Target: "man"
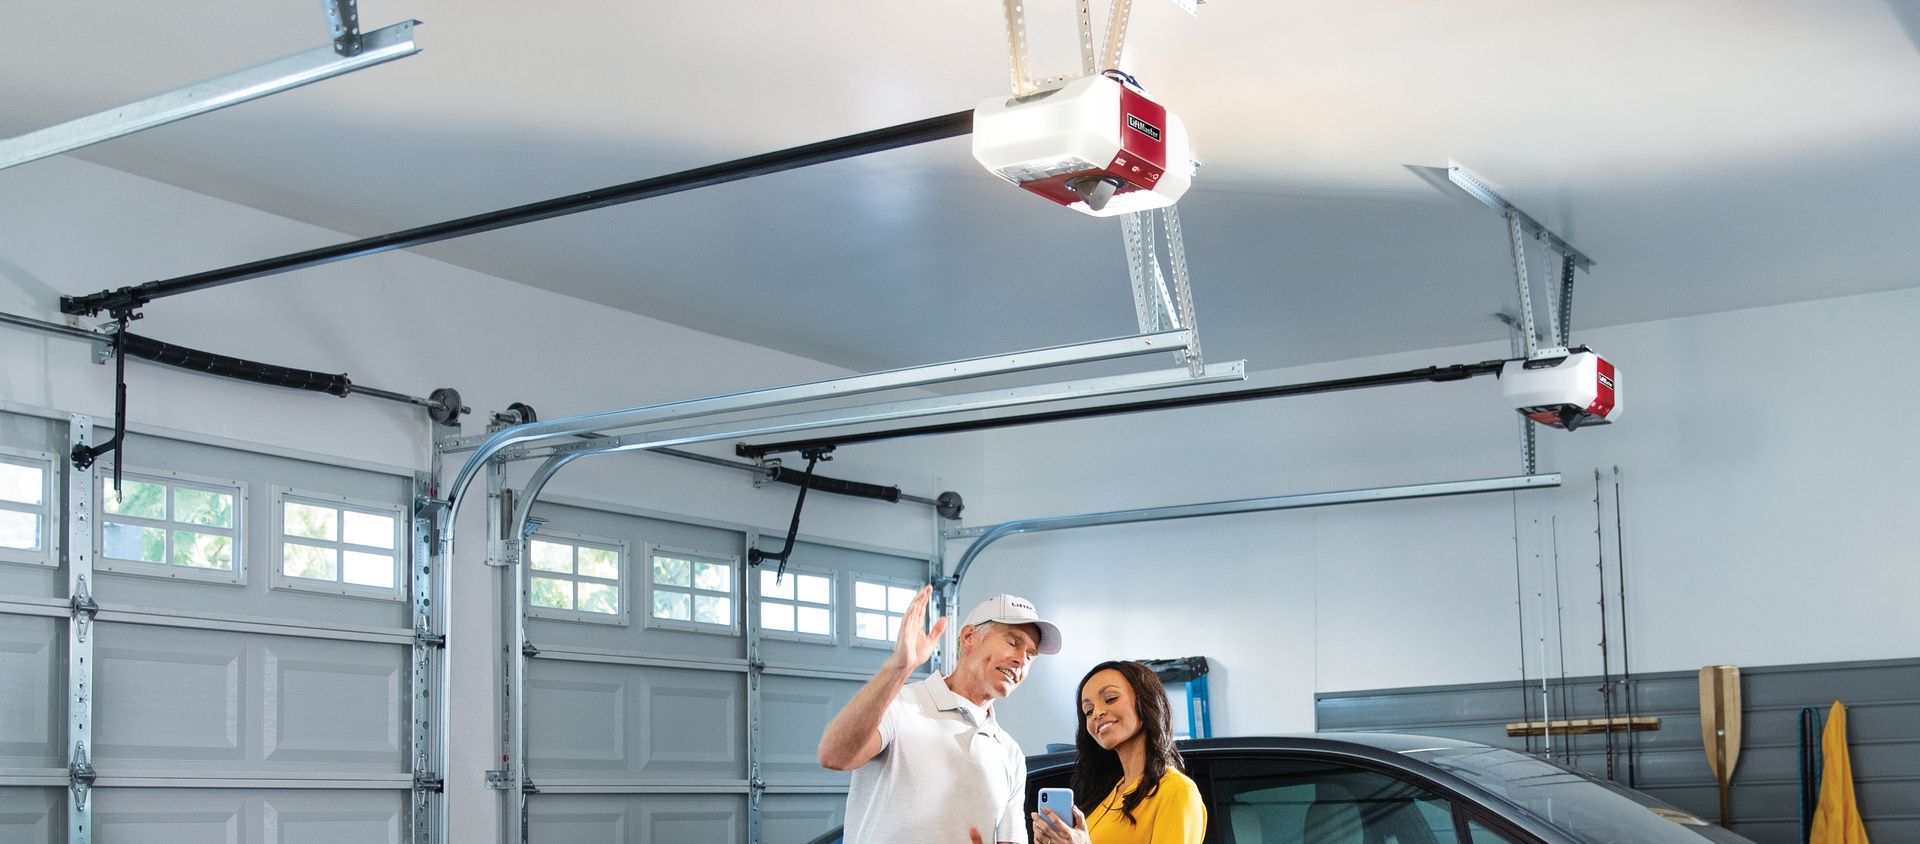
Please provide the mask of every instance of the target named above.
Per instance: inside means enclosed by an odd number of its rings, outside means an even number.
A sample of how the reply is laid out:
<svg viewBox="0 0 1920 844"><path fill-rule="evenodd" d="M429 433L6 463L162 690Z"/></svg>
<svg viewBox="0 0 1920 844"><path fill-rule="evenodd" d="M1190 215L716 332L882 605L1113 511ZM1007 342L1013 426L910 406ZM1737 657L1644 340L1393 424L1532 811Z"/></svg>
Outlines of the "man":
<svg viewBox="0 0 1920 844"><path fill-rule="evenodd" d="M960 653L949 676L936 672L921 682L908 684L910 674L930 657L949 619L942 617L927 631L925 621L931 586L920 590L903 617L895 649L872 680L865 684L828 725L818 748L823 767L853 771L845 822L845 844L896 844L902 842L962 842L983 840L1024 844L1029 840L1023 821L1026 766L1021 748L999 725L991 704L1019 687L1037 655L1058 653L1061 638L1057 626L1040 619L1032 604L1014 595L998 595L973 608L959 632Z"/></svg>

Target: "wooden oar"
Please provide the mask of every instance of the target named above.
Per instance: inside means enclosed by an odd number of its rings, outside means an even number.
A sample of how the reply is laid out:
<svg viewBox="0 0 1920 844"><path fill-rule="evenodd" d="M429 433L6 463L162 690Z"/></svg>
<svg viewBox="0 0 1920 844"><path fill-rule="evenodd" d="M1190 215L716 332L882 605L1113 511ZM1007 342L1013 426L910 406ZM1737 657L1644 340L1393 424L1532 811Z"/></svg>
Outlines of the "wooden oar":
<svg viewBox="0 0 1920 844"><path fill-rule="evenodd" d="M1730 786L1740 750L1741 719L1740 670L1735 666L1704 666L1699 673L1702 733L1707 759L1718 785L1720 805L1720 822L1723 827L1731 827Z"/></svg>

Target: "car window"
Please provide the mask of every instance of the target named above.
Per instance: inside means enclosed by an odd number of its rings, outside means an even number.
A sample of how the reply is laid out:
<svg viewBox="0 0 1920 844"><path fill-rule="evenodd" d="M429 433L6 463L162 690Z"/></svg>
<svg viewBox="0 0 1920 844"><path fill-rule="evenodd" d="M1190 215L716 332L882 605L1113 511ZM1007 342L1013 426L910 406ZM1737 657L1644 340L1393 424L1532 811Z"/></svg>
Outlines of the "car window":
<svg viewBox="0 0 1920 844"><path fill-rule="evenodd" d="M1703 839L1716 842L1749 842L1746 838L1648 796L1556 763L1504 749L1481 747L1438 749L1411 754L1460 777L1575 839L1593 844L1699 844Z"/></svg>
<svg viewBox="0 0 1920 844"><path fill-rule="evenodd" d="M1316 844L1459 844L1449 799L1415 785L1382 773L1338 763L1279 758L1219 759L1212 764L1213 795L1209 811L1214 823L1225 827L1221 840L1233 844L1267 844L1305 842Z"/></svg>
<svg viewBox="0 0 1920 844"><path fill-rule="evenodd" d="M1513 839L1487 828L1477 821L1469 820L1467 824L1470 844L1512 844Z"/></svg>

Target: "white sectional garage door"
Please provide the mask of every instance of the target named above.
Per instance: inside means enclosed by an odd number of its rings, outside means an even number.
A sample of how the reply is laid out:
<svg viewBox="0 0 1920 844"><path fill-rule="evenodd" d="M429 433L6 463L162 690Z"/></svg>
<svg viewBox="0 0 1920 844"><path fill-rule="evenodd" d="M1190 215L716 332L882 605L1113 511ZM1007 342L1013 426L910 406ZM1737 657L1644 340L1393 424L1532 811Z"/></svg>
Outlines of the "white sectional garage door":
<svg viewBox="0 0 1920 844"><path fill-rule="evenodd" d="M112 493L110 464L95 472L107 489L96 489L92 597L101 607L93 627L93 840L104 843L218 842L396 844L409 834L411 649L413 638L407 589L411 478L136 435L128 440L123 494ZM56 546L39 560L15 546L0 563L0 748L0 840L38 843L67 840L67 578ZM6 449L0 461L15 466L68 451L66 423L10 414L0 418ZM59 538L64 460L49 459L51 502L42 536Z"/></svg>
<svg viewBox="0 0 1920 844"><path fill-rule="evenodd" d="M537 790L528 800L528 841L609 844L672 841L803 841L840 823L848 775L820 769L814 750L824 725L885 658L905 595L928 580L928 560L895 553L801 541L784 578L744 565L750 531L572 506L537 503L532 512L541 523L527 548L529 665L526 696L527 772Z"/></svg>

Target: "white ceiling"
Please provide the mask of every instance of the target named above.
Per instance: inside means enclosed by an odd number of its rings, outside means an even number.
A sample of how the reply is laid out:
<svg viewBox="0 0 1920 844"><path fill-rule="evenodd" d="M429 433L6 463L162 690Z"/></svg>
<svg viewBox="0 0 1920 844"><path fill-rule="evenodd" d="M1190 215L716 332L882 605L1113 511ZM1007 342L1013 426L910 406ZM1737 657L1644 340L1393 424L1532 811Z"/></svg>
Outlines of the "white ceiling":
<svg viewBox="0 0 1920 844"><path fill-rule="evenodd" d="M1262 368L1505 337L1492 315L1515 298L1502 221L1488 210L1444 197L1404 168L1461 161L1599 262L1577 287L1575 329L1920 285L1920 0L1654 0L1610 3L1212 0L1190 19L1168 0L1141 0L1126 65L1186 122L1205 168L1182 207L1201 331L1210 360L1244 358ZM90 148L79 157L360 237L970 108L1008 88L1003 26L996 0L519 3L496 0L364 0L365 29L418 17L422 55ZM861 370L1130 334L1133 320L1117 221L1085 218L1026 195L980 171L957 139L423 247L432 257L590 300ZM0 35L0 137L25 132L327 42L319 0L92 3L14 0ZM1070 69L1069 1L1032 4L1038 71ZM155 277L207 269L156 263ZM298 273L246 284L303 284ZM191 295L150 307L191 307Z"/></svg>

